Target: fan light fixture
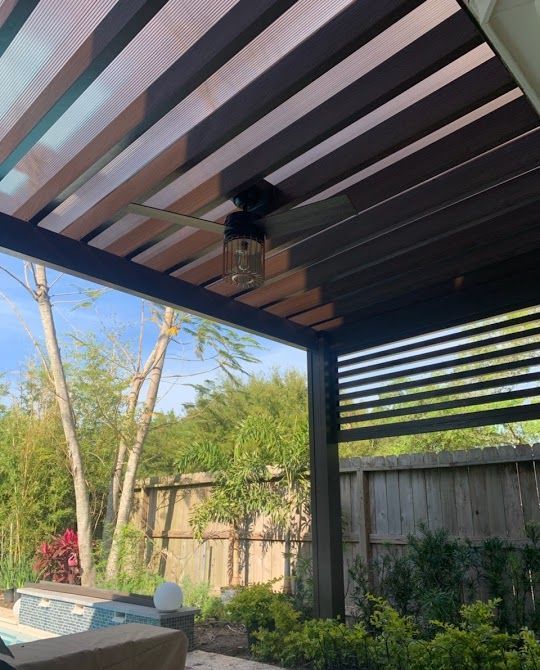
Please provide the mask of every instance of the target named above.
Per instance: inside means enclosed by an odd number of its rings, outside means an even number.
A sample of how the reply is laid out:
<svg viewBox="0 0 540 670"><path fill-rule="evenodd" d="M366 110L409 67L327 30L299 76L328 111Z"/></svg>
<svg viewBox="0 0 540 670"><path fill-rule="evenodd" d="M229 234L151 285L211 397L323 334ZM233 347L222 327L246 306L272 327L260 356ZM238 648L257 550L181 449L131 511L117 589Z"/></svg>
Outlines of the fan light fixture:
<svg viewBox="0 0 540 670"><path fill-rule="evenodd" d="M234 211L225 219L225 225L209 220L157 208L139 203L131 203L127 210L138 215L171 223L177 230L186 227L209 232L223 237L223 279L241 291L256 289L263 285L265 278L265 240L270 239L274 248L285 241L297 238L316 230L333 225L355 215L357 210L345 194L285 210L276 211L284 199L273 185L263 181L242 191L232 198L234 205L241 211Z"/></svg>
<svg viewBox="0 0 540 670"><path fill-rule="evenodd" d="M259 287L263 285L265 276L265 234L256 224L253 213L241 212L234 212L227 217L225 224L223 254L223 276L225 280L232 283L240 289L245 290Z"/></svg>

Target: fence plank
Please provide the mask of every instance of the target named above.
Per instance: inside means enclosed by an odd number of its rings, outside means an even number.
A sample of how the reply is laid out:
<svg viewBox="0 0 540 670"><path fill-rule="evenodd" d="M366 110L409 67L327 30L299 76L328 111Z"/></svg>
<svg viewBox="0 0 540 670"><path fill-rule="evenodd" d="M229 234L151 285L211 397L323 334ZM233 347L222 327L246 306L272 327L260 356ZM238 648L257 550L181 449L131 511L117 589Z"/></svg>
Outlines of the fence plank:
<svg viewBox="0 0 540 670"><path fill-rule="evenodd" d="M498 536L506 538L516 546L522 546L526 540L523 523L530 520L540 521L540 503L535 459L540 459L540 445L490 449L377 457L352 458L342 462L341 483L342 507L346 525L344 559L346 568L358 554L370 563L388 553L398 554L406 550L407 537L423 521L432 529L446 527L452 535L468 539L477 547L486 537ZM209 494L213 482L207 474L196 474L189 477L173 477L139 482L136 488L133 521L147 534L146 561L160 569L162 574L176 581L188 576L194 581L209 581L216 589L228 583L228 526L214 523L206 530L203 544L194 539L189 523L190 511ZM282 577L284 568L284 539L271 530L269 520L261 516L241 537L249 549L244 577L250 583ZM304 556L310 553L310 529L305 529L301 538L295 538L294 547L300 547Z"/></svg>
<svg viewBox="0 0 540 670"><path fill-rule="evenodd" d="M535 466L533 462L523 462L519 464L519 478L524 518L525 522L533 521L540 522L540 512L538 496L538 490Z"/></svg>
<svg viewBox="0 0 540 670"><path fill-rule="evenodd" d="M456 511L456 531L459 536L463 538L470 538L474 535L473 516L471 502L471 495L469 481L469 469L466 467L458 467L454 469L454 491Z"/></svg>
<svg viewBox="0 0 540 670"><path fill-rule="evenodd" d="M427 498L428 525L430 529L435 529L443 527L443 520L441 494L440 483L440 472L437 468L432 468L425 471L426 490Z"/></svg>

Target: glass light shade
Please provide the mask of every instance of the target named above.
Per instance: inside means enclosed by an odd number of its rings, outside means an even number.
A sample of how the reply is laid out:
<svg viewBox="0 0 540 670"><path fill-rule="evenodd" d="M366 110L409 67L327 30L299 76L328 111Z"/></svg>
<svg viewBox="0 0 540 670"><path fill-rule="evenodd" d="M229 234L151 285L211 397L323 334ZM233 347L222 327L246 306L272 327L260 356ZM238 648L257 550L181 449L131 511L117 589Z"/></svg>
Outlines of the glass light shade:
<svg viewBox="0 0 540 670"><path fill-rule="evenodd" d="M264 233L257 228L252 215L238 212L228 216L225 226L225 230L223 254L223 277L228 281L243 290L260 287L264 281L264 266L265 256Z"/></svg>
<svg viewBox="0 0 540 670"><path fill-rule="evenodd" d="M160 611L168 612L175 611L181 608L183 603L183 592L179 585L173 582L164 582L156 588L153 599L155 608Z"/></svg>

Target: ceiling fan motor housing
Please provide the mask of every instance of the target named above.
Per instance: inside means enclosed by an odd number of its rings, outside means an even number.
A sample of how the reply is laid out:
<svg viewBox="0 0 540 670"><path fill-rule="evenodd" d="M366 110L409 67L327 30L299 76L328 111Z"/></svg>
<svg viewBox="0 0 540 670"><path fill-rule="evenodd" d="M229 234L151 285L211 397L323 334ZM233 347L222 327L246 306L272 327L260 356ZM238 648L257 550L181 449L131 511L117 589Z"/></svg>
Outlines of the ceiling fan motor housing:
<svg viewBox="0 0 540 670"><path fill-rule="evenodd" d="M264 273L265 237L263 229L258 225L258 216L253 213L243 211L230 213L225 222L223 257L223 278L244 290L251 289L261 286L264 281Z"/></svg>

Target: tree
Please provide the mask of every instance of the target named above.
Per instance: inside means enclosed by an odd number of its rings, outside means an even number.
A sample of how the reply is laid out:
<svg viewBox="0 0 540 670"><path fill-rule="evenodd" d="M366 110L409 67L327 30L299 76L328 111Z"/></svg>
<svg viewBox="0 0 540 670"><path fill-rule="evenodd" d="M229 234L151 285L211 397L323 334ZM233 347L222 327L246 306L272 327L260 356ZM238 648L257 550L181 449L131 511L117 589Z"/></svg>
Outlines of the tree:
<svg viewBox="0 0 540 670"><path fill-rule="evenodd" d="M229 550L228 567L230 585L237 585L241 583L242 562L240 533L248 534L256 515L267 514L273 525L268 529L271 536L280 531L284 534L285 544L284 588L289 591L291 568L291 541L295 530L298 545L308 516L307 509L309 496L308 447L308 432L304 406L295 419L279 421L264 411L251 414L230 428L236 434L232 454L210 442L196 443L192 449L181 456L177 465L182 472L201 470L212 474L215 482L209 495L193 510L190 522L197 537L201 539L210 523L223 523L229 526ZM244 565L249 560L246 542L243 560Z"/></svg>
<svg viewBox="0 0 540 670"><path fill-rule="evenodd" d="M16 304L5 295L4 299L10 304L34 345L53 391L66 443L73 486L83 584L92 585L95 581L95 562L93 552L93 531L97 523L93 517L82 445L85 428L96 421L109 429L110 484L107 497L104 545L108 553L106 577L113 582L117 574L120 536L130 517L134 484L155 409L169 346L175 342L180 350L192 345L194 361L209 361L213 369L220 369L231 377L243 371L244 364L257 361L251 351L256 345L253 339L218 325L177 312L171 308L142 305L139 333L135 348L123 342L109 329L106 334L116 366L112 371L125 370L116 379L109 374L106 389L95 374L83 382L77 376L69 380L69 365L63 357L54 316L54 303L51 289L61 275L50 284L44 266L25 263L23 279L3 268L36 301L43 330L44 348L21 314ZM75 338L88 356L93 356L93 364L86 371L104 369L106 365L92 338ZM157 327L157 338L143 363L144 329L148 322ZM91 306L102 293L93 289L83 289L79 306ZM92 394L88 392L93 383L98 393L93 395L93 420L89 415L87 401ZM170 376L173 384L184 376L180 372ZM177 338L182 333L190 342L181 341ZM181 352L175 359L184 360ZM100 397L99 390L107 391Z"/></svg>

